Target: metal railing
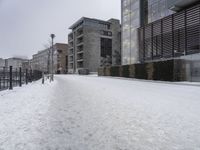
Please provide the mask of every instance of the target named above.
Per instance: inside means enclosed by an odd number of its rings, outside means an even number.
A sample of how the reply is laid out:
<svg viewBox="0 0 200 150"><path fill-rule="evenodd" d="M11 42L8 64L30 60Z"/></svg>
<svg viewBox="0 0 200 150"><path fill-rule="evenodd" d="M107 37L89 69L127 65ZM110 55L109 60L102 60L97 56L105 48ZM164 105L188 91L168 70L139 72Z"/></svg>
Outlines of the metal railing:
<svg viewBox="0 0 200 150"><path fill-rule="evenodd" d="M21 87L24 84L28 84L30 82L38 80L41 78L42 78L42 72L34 70L27 70L29 69L22 70L22 68L14 68L11 66L9 67L0 67L0 91L8 89L12 90L14 86L15 87L17 86Z"/></svg>

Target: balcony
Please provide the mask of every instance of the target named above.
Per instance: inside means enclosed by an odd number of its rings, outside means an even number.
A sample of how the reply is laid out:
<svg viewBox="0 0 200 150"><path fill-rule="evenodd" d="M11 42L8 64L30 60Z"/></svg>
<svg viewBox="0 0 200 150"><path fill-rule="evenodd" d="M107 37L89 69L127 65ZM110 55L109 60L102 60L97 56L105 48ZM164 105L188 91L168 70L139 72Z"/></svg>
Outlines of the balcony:
<svg viewBox="0 0 200 150"><path fill-rule="evenodd" d="M83 45L79 45L81 46L77 46L77 53L83 53Z"/></svg>
<svg viewBox="0 0 200 150"><path fill-rule="evenodd" d="M82 69L83 67L83 61L79 61L81 62L77 62L77 67L78 69Z"/></svg>
<svg viewBox="0 0 200 150"><path fill-rule="evenodd" d="M69 43L69 49L73 48L74 44L72 40L71 42L67 42Z"/></svg>
<svg viewBox="0 0 200 150"><path fill-rule="evenodd" d="M69 56L69 62L73 62L74 61L73 56Z"/></svg>
<svg viewBox="0 0 200 150"><path fill-rule="evenodd" d="M82 45L84 41L83 37L79 37L81 38L77 38L77 44L76 42L77 46L78 46Z"/></svg>
<svg viewBox="0 0 200 150"><path fill-rule="evenodd" d="M83 54L85 52L83 51L78 51L77 54Z"/></svg>
<svg viewBox="0 0 200 150"><path fill-rule="evenodd" d="M77 61L83 61L83 53L79 53L78 55L77 53Z"/></svg>
<svg viewBox="0 0 200 150"><path fill-rule="evenodd" d="M70 66L69 70L70 69L73 69L73 63L71 61Z"/></svg>
<svg viewBox="0 0 200 150"><path fill-rule="evenodd" d="M73 42L73 39L69 39L68 37L68 43Z"/></svg>
<svg viewBox="0 0 200 150"><path fill-rule="evenodd" d="M75 48L71 47L68 49L73 51L74 49Z"/></svg>
<svg viewBox="0 0 200 150"><path fill-rule="evenodd" d="M200 0L169 0L167 1L168 5L168 8L174 11L179 11L192 5L199 1Z"/></svg>
<svg viewBox="0 0 200 150"><path fill-rule="evenodd" d="M73 53L69 53L69 56L74 56L74 54Z"/></svg>
<svg viewBox="0 0 200 150"><path fill-rule="evenodd" d="M82 35L77 36L77 39L81 38L85 35L82 34Z"/></svg>
<svg viewBox="0 0 200 150"><path fill-rule="evenodd" d="M68 36L68 40L69 42L73 41L73 33L70 33Z"/></svg>
<svg viewBox="0 0 200 150"><path fill-rule="evenodd" d="M69 52L69 56L73 55L74 52L73 49L70 49Z"/></svg>
<svg viewBox="0 0 200 150"><path fill-rule="evenodd" d="M78 37L83 36L83 27L82 27L78 29L76 33L77 38Z"/></svg>
<svg viewBox="0 0 200 150"><path fill-rule="evenodd" d="M78 62L83 62L84 60L83 61L83 56L78 56L77 61Z"/></svg>

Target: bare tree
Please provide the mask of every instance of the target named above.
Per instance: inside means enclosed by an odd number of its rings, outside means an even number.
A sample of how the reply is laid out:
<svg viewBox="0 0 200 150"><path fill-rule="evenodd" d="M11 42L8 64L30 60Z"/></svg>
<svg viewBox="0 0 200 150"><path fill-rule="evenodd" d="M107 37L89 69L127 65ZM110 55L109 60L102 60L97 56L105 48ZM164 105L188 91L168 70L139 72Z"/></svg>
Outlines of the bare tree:
<svg viewBox="0 0 200 150"><path fill-rule="evenodd" d="M105 56L107 57L101 57L101 67L107 67L112 65L112 60L111 56L107 55Z"/></svg>
<svg viewBox="0 0 200 150"><path fill-rule="evenodd" d="M119 51L115 50L113 56L113 57L115 60L115 65L121 65L121 53Z"/></svg>
<svg viewBox="0 0 200 150"><path fill-rule="evenodd" d="M51 50L51 40L49 39L47 44L44 44L44 48L48 50L48 54L47 58L48 56L47 61L47 73L50 74L50 64L51 58L50 60Z"/></svg>

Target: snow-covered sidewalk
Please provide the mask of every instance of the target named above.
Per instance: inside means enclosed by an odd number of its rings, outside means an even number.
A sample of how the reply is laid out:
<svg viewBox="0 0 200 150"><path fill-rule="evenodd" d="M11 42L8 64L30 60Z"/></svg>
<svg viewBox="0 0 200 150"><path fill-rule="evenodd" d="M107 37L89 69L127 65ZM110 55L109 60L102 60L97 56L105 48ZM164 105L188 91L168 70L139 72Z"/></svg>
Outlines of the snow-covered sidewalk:
<svg viewBox="0 0 200 150"><path fill-rule="evenodd" d="M178 85L159 83L124 80L122 79L105 78L93 76L81 76L67 75L65 76L56 76L54 83L42 85L40 81L20 88L16 88L12 91L6 91L0 92L0 150L200 150L200 87L196 86Z"/></svg>

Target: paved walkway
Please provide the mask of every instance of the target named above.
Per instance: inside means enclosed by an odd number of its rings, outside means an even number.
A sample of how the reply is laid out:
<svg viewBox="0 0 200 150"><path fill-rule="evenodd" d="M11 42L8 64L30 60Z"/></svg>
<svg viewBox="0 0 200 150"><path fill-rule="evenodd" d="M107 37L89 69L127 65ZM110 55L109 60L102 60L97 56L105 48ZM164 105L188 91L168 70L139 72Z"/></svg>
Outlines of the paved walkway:
<svg viewBox="0 0 200 150"><path fill-rule="evenodd" d="M0 150L137 150L200 150L200 87L194 87L182 85L174 85L166 84L124 80L91 76L78 76L69 75L65 76L56 76L54 83L46 83L43 85L39 82L21 88L17 88L12 91L6 91L0 92Z"/></svg>

